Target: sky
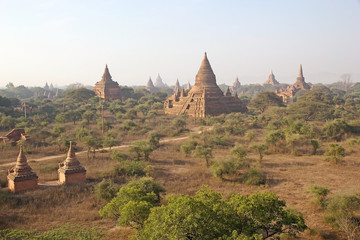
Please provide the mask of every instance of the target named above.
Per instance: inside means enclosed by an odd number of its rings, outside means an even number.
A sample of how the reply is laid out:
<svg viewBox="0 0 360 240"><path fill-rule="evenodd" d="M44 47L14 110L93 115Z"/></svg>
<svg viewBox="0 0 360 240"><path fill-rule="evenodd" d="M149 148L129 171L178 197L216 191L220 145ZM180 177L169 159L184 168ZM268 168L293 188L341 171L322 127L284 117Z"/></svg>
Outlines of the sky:
<svg viewBox="0 0 360 240"><path fill-rule="evenodd" d="M167 85L174 85L177 77L181 84L193 83L205 51L207 54L217 79L217 83L231 85L237 76L242 84L263 83L272 69L278 82L291 84L295 82L299 69L299 64L303 65L305 81L313 83L332 83L340 80L342 74L351 74L352 82L360 82L360 0L111 0L0 0L0 88L11 82L15 85L44 86L46 82L55 86L62 86L74 83L93 85L100 80L107 63L113 79L121 85L145 85L150 76L155 81L158 72Z"/></svg>

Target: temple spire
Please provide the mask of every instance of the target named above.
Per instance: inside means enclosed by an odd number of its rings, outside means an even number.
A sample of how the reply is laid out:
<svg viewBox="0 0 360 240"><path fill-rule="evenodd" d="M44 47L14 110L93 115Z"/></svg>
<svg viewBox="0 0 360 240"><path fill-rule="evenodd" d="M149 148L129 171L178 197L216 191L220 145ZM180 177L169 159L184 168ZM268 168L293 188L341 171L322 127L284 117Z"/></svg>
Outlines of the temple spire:
<svg viewBox="0 0 360 240"><path fill-rule="evenodd" d="M77 160L74 149L73 148L72 141L70 141L69 149L67 155L66 161L69 162L74 161L72 160Z"/></svg>
<svg viewBox="0 0 360 240"><path fill-rule="evenodd" d="M216 78L211 66L207 57L207 53L205 51L204 57L202 61L195 80L195 85L196 85L200 86L204 84L207 85L216 85Z"/></svg>
<svg viewBox="0 0 360 240"><path fill-rule="evenodd" d="M300 64L299 74L300 75L298 76L303 78L303 75L302 64Z"/></svg>
<svg viewBox="0 0 360 240"><path fill-rule="evenodd" d="M16 168L23 168L23 167L28 165L26 156L25 155L23 151L23 146L20 146L20 149L19 154L17 159Z"/></svg>

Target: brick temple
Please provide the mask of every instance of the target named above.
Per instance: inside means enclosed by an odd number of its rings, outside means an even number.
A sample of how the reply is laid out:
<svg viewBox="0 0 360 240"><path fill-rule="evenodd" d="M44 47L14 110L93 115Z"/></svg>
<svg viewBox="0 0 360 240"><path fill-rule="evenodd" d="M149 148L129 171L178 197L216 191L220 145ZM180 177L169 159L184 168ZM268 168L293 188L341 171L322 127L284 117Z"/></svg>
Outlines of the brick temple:
<svg viewBox="0 0 360 240"><path fill-rule="evenodd" d="M111 76L107 65L106 65L102 79L98 82L95 85L93 89L96 95L106 100L120 99L121 94L121 90L119 84L116 82L112 80L112 76Z"/></svg>
<svg viewBox="0 0 360 240"><path fill-rule="evenodd" d="M166 100L164 104L164 109L166 114L171 114L176 115L185 114L191 116L203 118L203 117L211 115L219 115L224 113L239 112L246 112L247 110L246 106L241 103L237 96L232 96L231 92L228 90L225 96L216 83L216 78L208 59L206 52L205 54L195 79L195 84L186 95L184 89L181 90L177 88L175 89L175 93Z"/></svg>
<svg viewBox="0 0 360 240"><path fill-rule="evenodd" d="M82 183L86 181L86 170L84 167L80 166L80 163L77 158L71 142L70 141L70 145L66 160L63 162L59 164L58 175L59 173L59 182L63 184Z"/></svg>
<svg viewBox="0 0 360 240"><path fill-rule="evenodd" d="M38 177L35 172L33 172L27 161L27 159L23 151L23 149L21 145L20 149L16 164L14 167L9 170L8 169L8 174L7 178L8 182L8 187L11 191L15 193L28 190L33 190L38 188Z"/></svg>
<svg viewBox="0 0 360 240"><path fill-rule="evenodd" d="M274 86L276 85L279 85L279 82L275 79L275 75L274 75L272 70L271 69L270 75L269 75L267 80L262 84L264 85L268 85L266 84Z"/></svg>
<svg viewBox="0 0 360 240"><path fill-rule="evenodd" d="M294 97L297 92L301 90L308 90L312 87L305 82L305 77L304 79L302 65L300 64L299 74L295 83L285 89L274 92L279 96L282 97L283 101L284 102L288 102L290 98Z"/></svg>

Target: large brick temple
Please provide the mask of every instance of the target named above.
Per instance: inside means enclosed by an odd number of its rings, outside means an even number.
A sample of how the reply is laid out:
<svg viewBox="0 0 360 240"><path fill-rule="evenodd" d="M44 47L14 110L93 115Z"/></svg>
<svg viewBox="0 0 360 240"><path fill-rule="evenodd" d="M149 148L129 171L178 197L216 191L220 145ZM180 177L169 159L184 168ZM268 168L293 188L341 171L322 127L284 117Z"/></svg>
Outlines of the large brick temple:
<svg viewBox="0 0 360 240"><path fill-rule="evenodd" d="M298 76L296 82L292 85L286 88L287 89L280 90L275 92L278 96L282 97L284 103L290 101L288 100L295 96L296 93L301 90L308 90L312 87L307 83L305 81L305 77L304 79L302 66L300 63L300 67Z"/></svg>
<svg viewBox="0 0 360 240"><path fill-rule="evenodd" d="M195 79L195 84L186 95L184 90L177 89L174 94L167 99L164 104L164 109L166 114L171 114L176 115L185 114L191 116L204 118L203 117L211 115L219 115L224 113L239 112L246 112L247 110L246 106L242 104L238 97L232 95L229 88L225 95L223 93L216 83L216 78L208 59L206 52Z"/></svg>
<svg viewBox="0 0 360 240"><path fill-rule="evenodd" d="M94 87L93 90L97 96L98 96L106 100L120 99L121 91L120 87L118 83L112 80L112 76L111 76L107 65L106 65L104 73L102 77L101 81L97 82Z"/></svg>

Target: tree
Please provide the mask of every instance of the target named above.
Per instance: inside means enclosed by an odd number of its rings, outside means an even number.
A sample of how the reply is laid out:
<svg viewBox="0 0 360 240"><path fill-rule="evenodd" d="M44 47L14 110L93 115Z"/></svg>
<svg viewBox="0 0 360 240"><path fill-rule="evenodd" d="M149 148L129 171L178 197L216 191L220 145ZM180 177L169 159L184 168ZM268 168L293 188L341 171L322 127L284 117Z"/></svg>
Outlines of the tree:
<svg viewBox="0 0 360 240"><path fill-rule="evenodd" d="M281 144L282 140L285 140L285 135L283 131L281 130L270 131L266 136L265 139L267 145L271 145L272 146L274 151L278 151L278 149Z"/></svg>
<svg viewBox="0 0 360 240"><path fill-rule="evenodd" d="M250 101L249 106L251 108L253 108L257 110L261 113L263 113L268 107L273 106L284 106L283 102L281 97L277 96L274 92L263 92L258 94Z"/></svg>
<svg viewBox="0 0 360 240"><path fill-rule="evenodd" d="M316 139L311 139L310 141L310 145L311 144L313 148L312 155L316 155L317 151L317 150L321 145L320 141Z"/></svg>
<svg viewBox="0 0 360 240"><path fill-rule="evenodd" d="M88 125L90 124L90 121L94 120L96 116L95 112L91 110L87 110L82 114L82 118L86 120Z"/></svg>
<svg viewBox="0 0 360 240"><path fill-rule="evenodd" d="M250 149L252 149L256 151L259 155L259 162L261 162L263 158L264 152L266 149L266 145L264 144L252 144L254 145L250 145Z"/></svg>
<svg viewBox="0 0 360 240"><path fill-rule="evenodd" d="M95 135L96 134L90 134L92 135L85 136L82 140L84 144L88 147L88 152L87 156L89 159L89 154L92 148L93 152L93 158L95 158L95 153L97 148L98 150L101 146L102 148L102 140Z"/></svg>
<svg viewBox="0 0 360 240"><path fill-rule="evenodd" d="M110 152L112 147L117 145L118 144L118 140L116 138L116 133L111 131L107 131L109 132L106 132L103 140L103 146L105 147L109 147L110 150Z"/></svg>
<svg viewBox="0 0 360 240"><path fill-rule="evenodd" d="M323 130L324 130L325 135L329 138L336 141L341 141L345 135L351 132L351 128L344 120L340 120L338 119L331 122L326 123Z"/></svg>
<svg viewBox="0 0 360 240"><path fill-rule="evenodd" d="M236 160L232 159L234 158L229 158L227 159L216 159L212 161L210 168L211 171L214 176L219 178L222 180L224 180L223 175L231 175L235 173L237 169L236 165Z"/></svg>
<svg viewBox="0 0 360 240"><path fill-rule="evenodd" d="M325 221L329 223L333 228L345 232L348 240L356 240L360 234L360 217L358 213L360 212L360 198L355 195L341 195L335 197L331 199L326 209L325 215L324 217Z"/></svg>
<svg viewBox="0 0 360 240"><path fill-rule="evenodd" d="M150 145L154 150L160 147L160 137L161 137L159 133L155 131L152 131L148 133L148 137L147 141L148 141Z"/></svg>
<svg viewBox="0 0 360 240"><path fill-rule="evenodd" d="M149 156L154 149L151 146L149 142L140 140L135 142L134 143L133 145L129 147L129 152L134 153L135 153L135 159L137 160L141 160L143 157L146 161L150 160Z"/></svg>
<svg viewBox="0 0 360 240"><path fill-rule="evenodd" d="M240 168L241 167L249 165L248 162L247 154L247 150L240 144L236 143L234 147L230 151L232 155L236 157L237 162L236 166Z"/></svg>
<svg viewBox="0 0 360 240"><path fill-rule="evenodd" d="M99 211L101 217L106 218L114 218L118 220L119 225L129 225L134 228L140 228L148 217L150 213L150 209L160 204L160 194L165 192L165 189L159 185L150 178L147 177L132 181L125 185L126 186L121 187L115 198L114 198L106 205Z"/></svg>
<svg viewBox="0 0 360 240"><path fill-rule="evenodd" d="M211 157L212 159L212 148L210 147L208 147L198 144L195 149L194 154L194 156L200 158L204 158L206 162L206 165L209 166L209 161Z"/></svg>
<svg viewBox="0 0 360 240"><path fill-rule="evenodd" d="M248 197L238 194L233 195L228 199L223 199L221 194L211 190L206 187L204 187L193 196L181 195L177 197L170 197L167 205L153 208L148 218L144 223L143 228L137 232L136 238L140 240L144 239L196 239L203 240L210 239L239 240L262 239L261 234L265 237L279 237L280 234L284 233L292 235L305 230L306 226L303 218L300 214L286 208L285 202L281 200L274 193L256 193Z"/></svg>
<svg viewBox="0 0 360 240"><path fill-rule="evenodd" d="M323 154L326 156L328 156L326 160L329 161L334 161L335 163L339 163L345 155L345 149L341 146L337 144L329 143L328 146L329 146L329 150Z"/></svg>
<svg viewBox="0 0 360 240"><path fill-rule="evenodd" d="M312 203L319 205L323 208L327 207L326 206L326 203L327 197L330 192L330 190L326 187L325 187L314 185L315 186L311 186L311 188L309 192L313 194L314 195L314 199L311 200Z"/></svg>

